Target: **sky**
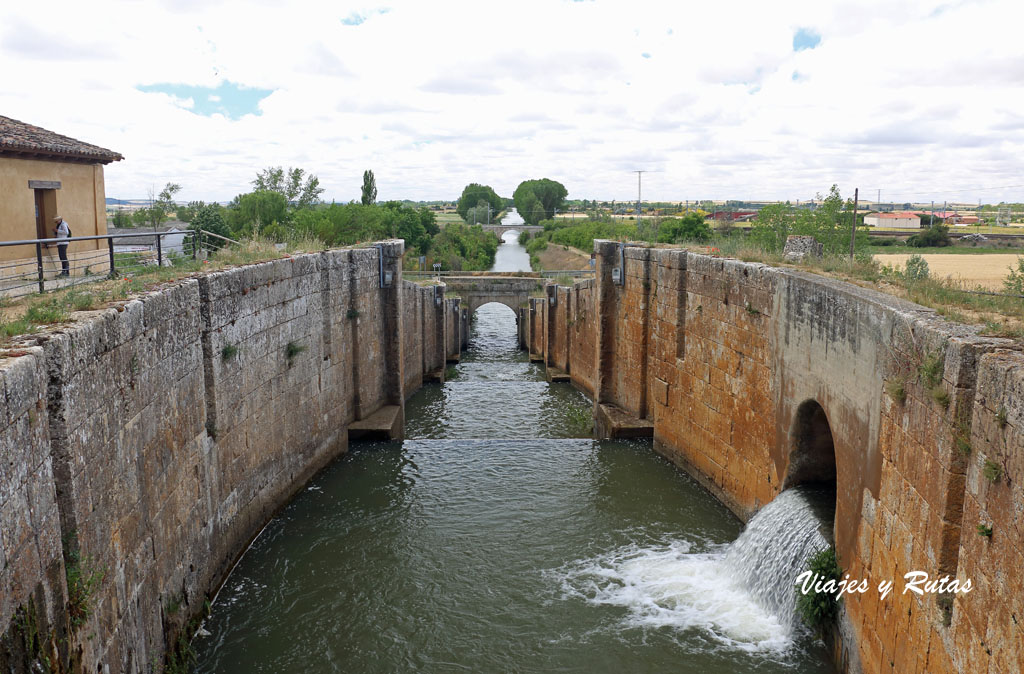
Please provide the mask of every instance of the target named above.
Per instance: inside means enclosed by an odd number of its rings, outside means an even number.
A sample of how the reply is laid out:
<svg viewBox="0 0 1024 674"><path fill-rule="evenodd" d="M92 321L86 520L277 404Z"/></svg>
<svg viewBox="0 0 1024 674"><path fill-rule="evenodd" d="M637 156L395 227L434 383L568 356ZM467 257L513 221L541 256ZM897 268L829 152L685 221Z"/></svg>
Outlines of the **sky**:
<svg viewBox="0 0 1024 674"><path fill-rule="evenodd" d="M507 198L524 179L551 178L565 184L571 199L636 200L639 170L644 201L714 199L807 200L837 184L846 198L859 186L861 199L889 201L1024 201L1024 3L1014 0L932 2L899 0L735 2L648 2L644 0L390 1L375 3L206 0L54 1L44 7L7 1L0 6L0 114L120 152L126 160L106 166L107 197L140 198L172 181L182 185L178 200L224 201L249 190L257 171L270 166L299 167L318 175L326 200L359 200L363 170L375 172L379 199L455 200L468 182L485 183Z"/></svg>

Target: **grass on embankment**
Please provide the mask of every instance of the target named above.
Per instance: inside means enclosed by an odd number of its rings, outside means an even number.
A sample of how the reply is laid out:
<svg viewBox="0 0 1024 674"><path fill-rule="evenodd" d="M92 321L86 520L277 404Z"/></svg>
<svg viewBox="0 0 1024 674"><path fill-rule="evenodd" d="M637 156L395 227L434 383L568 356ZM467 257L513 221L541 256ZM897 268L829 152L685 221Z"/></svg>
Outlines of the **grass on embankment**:
<svg viewBox="0 0 1024 674"><path fill-rule="evenodd" d="M309 252L323 249L323 245L315 240L293 241L280 250L273 242L256 239L214 252L207 261L182 258L172 267L147 267L134 271L128 276L82 284L43 295L37 294L12 300L0 297L0 348L8 346L15 337L32 334L46 326L69 321L73 312L95 310L117 305L127 300L133 295L166 283L213 271L285 257L292 253Z"/></svg>
<svg viewBox="0 0 1024 674"><path fill-rule="evenodd" d="M881 264L866 252L859 253L852 262L846 255L810 259L800 264L784 263L781 253L768 251L751 246L747 240L722 236L706 247L694 247L694 250L751 262L761 262L772 266L794 268L842 280L900 297L929 308L952 321L983 326L982 334L1010 338L1024 343L1024 298L1013 296L1019 293L992 294L991 290L958 280L930 278L916 279L908 278L905 272Z"/></svg>

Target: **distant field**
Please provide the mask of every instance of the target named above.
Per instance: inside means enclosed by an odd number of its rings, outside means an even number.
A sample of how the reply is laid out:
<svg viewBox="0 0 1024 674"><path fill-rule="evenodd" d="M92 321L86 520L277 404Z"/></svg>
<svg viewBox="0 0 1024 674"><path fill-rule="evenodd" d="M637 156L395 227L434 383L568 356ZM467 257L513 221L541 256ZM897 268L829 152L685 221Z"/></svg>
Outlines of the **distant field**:
<svg viewBox="0 0 1024 674"><path fill-rule="evenodd" d="M950 277L995 290L1001 290L1003 281L1009 273L1011 265L1016 267L1019 256L1015 254L995 253L977 255L963 254L952 254L944 252L939 254L923 254L922 256L928 263L931 277L939 278ZM879 263L902 269L910 254L876 254L875 258Z"/></svg>
<svg viewBox="0 0 1024 674"><path fill-rule="evenodd" d="M449 213L436 213L436 218L439 225L445 225L454 222L463 222L461 216L455 212L451 212Z"/></svg>
<svg viewBox="0 0 1024 674"><path fill-rule="evenodd" d="M875 255L908 255L917 254L926 255L930 254L951 255L1012 255L1017 251L1024 256L1024 248L1019 249L1004 247L983 247L961 246L913 248L906 246L880 246L874 245L869 247L871 253Z"/></svg>

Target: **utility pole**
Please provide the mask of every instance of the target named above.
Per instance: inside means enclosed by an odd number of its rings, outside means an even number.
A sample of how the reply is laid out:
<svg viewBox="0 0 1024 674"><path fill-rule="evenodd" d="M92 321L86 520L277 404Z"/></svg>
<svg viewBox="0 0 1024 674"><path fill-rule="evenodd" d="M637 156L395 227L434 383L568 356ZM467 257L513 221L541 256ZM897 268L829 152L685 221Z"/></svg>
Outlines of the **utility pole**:
<svg viewBox="0 0 1024 674"><path fill-rule="evenodd" d="M639 222L642 216L641 213L641 183L642 173L647 172L643 170L637 170L632 172L638 173L638 189L637 210L636 208L637 216L637 222L639 228Z"/></svg>
<svg viewBox="0 0 1024 674"><path fill-rule="evenodd" d="M931 205L931 209L930 220L929 225L930 227L934 225L934 200L932 200Z"/></svg>
<svg viewBox="0 0 1024 674"><path fill-rule="evenodd" d="M878 192L878 194L876 204L876 208L880 213L881 211L881 202L880 195L881 191L879 187Z"/></svg>
<svg viewBox="0 0 1024 674"><path fill-rule="evenodd" d="M854 258L855 240L857 217L858 198L859 194L859 188L855 188L855 193L853 213L851 228L850 259L851 263Z"/></svg>

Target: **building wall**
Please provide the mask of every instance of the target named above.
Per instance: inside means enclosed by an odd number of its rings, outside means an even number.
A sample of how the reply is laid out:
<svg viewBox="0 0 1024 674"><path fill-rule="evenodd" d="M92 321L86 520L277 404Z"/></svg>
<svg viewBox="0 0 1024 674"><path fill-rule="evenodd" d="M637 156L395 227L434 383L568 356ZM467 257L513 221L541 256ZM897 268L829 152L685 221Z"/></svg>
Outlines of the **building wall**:
<svg viewBox="0 0 1024 674"><path fill-rule="evenodd" d="M54 226L51 218L59 214L68 222L75 237L106 234L106 217L103 166L99 164L85 164L0 157L0 240L37 239L34 190L28 188L28 180L61 181L61 188L53 192L55 199L52 207L55 211L47 223L48 234L52 236ZM35 247L0 247L0 261L35 257ZM76 242L69 245L69 256L106 248L103 242ZM44 255L57 259L57 252L44 251ZM103 264L104 260L97 257L97 264Z"/></svg>
<svg viewBox="0 0 1024 674"><path fill-rule="evenodd" d="M867 215L864 219L865 225L891 229L920 229L921 225L921 221L919 217L903 218L880 218L876 216Z"/></svg>

